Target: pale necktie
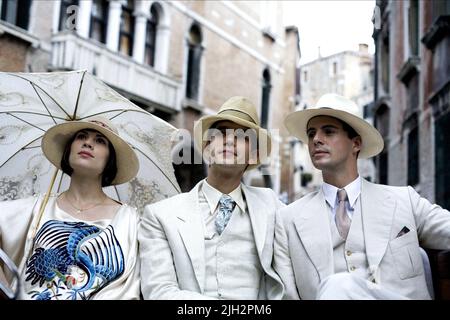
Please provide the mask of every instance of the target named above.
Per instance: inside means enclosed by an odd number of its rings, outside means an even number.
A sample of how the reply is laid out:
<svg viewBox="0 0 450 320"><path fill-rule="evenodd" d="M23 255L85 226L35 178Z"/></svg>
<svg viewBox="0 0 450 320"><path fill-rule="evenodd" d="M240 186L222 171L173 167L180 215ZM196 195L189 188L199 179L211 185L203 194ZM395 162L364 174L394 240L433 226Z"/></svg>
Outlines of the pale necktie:
<svg viewBox="0 0 450 320"><path fill-rule="evenodd" d="M351 221L346 212L345 203L347 199L347 194L345 190L346 189L341 189L337 191L338 202L338 206L336 212L336 217L335 217L337 229L338 229L339 233L343 239L346 239L348 234L351 222Z"/></svg>
<svg viewBox="0 0 450 320"><path fill-rule="evenodd" d="M230 219L232 212L233 211L236 204L235 202L229 195L223 194L220 199L219 202L219 207L218 212L216 216L215 223L216 229L219 235L222 233Z"/></svg>

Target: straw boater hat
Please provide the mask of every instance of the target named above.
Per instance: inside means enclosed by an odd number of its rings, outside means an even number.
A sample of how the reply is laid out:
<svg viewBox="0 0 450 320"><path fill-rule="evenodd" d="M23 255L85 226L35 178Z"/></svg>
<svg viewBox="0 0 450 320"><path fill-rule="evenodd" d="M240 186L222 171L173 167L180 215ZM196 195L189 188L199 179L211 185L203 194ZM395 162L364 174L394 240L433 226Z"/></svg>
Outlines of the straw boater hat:
<svg viewBox="0 0 450 320"><path fill-rule="evenodd" d="M271 149L271 138L267 131L260 127L258 114L254 105L247 98L239 96L234 96L227 100L220 108L217 114L215 115L204 116L197 121L194 127L194 140L196 148L202 153L208 141L206 133L209 128L217 121L230 121L250 129L255 129L256 131L258 142L258 151L260 156L256 164L251 164L247 167L247 171L258 167L270 155ZM260 151L265 149L267 152L262 154Z"/></svg>
<svg viewBox="0 0 450 320"><path fill-rule="evenodd" d="M41 146L44 153L48 160L59 169L61 169L61 161L65 147L69 140L73 137L75 133L83 129L90 129L98 131L106 137L115 149L117 166L117 173L110 185L115 185L127 182L136 176L139 168L139 162L135 153L128 143L121 138L118 134L118 130L112 122L104 117L97 116L83 120L66 122L55 126L49 129L43 136Z"/></svg>
<svg viewBox="0 0 450 320"><path fill-rule="evenodd" d="M359 116L359 110L357 105L352 101L342 96L335 94L324 94L318 101L316 105L309 109L294 112L288 115L285 119L285 125L290 134L300 139L303 143L308 144L307 127L308 122L314 117L319 116L330 116L342 120L354 129L361 137L362 143L361 150L359 154L359 158L369 158L375 156L383 150L384 142L378 130L371 125Z"/></svg>

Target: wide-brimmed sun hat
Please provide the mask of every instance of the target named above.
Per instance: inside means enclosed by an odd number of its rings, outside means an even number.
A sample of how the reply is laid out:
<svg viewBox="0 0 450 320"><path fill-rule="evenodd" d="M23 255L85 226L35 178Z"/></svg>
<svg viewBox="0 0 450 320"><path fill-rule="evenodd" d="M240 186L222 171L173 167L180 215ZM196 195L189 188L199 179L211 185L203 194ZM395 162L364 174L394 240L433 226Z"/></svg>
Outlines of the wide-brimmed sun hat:
<svg viewBox="0 0 450 320"><path fill-rule="evenodd" d="M316 105L304 110L296 111L286 116L284 123L290 134L296 137L304 143L308 144L307 126L309 121L313 118L319 116L330 116L342 120L350 126L361 136L362 144L361 149L359 154L359 158L369 158L375 156L383 150L384 142L382 137L376 128L359 116L359 109L355 102L345 97L335 94L326 94L321 96Z"/></svg>
<svg viewBox="0 0 450 320"><path fill-rule="evenodd" d="M202 153L208 141L207 131L216 121L230 121L242 126L256 131L258 143L258 150L259 156L256 164L248 164L247 171L256 168L270 156L271 148L271 138L267 130L260 127L259 119L256 108L250 100L241 96L235 96L228 99L220 108L217 114L205 116L199 119L194 126L194 140L196 148Z"/></svg>
<svg viewBox="0 0 450 320"><path fill-rule="evenodd" d="M50 162L61 170L61 160L66 146L69 140L79 131L83 129L90 129L98 131L106 137L115 149L116 156L117 172L116 176L110 185L121 184L127 182L135 177L139 169L139 162L136 154L129 144L119 136L116 126L109 120L103 117L97 116L81 120L62 123L50 128L43 136L41 146L44 154Z"/></svg>

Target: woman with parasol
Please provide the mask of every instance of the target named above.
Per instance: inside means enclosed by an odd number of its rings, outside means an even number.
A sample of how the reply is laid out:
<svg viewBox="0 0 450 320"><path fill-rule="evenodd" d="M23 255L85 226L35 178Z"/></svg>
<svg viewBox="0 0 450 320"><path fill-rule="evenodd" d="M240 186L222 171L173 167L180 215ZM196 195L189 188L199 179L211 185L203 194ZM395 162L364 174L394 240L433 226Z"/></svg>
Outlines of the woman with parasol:
<svg viewBox="0 0 450 320"><path fill-rule="evenodd" d="M139 168L137 156L131 147L119 136L116 128L108 119L101 117L94 117L81 121L72 121L57 125L49 129L43 137L41 147L48 160L71 177L69 189L58 195L39 195L25 199L0 202L0 246L19 267L20 277L20 299L138 299L140 293L137 231L139 216L136 209L109 198L103 191L103 187L124 183L134 178ZM11 276L0 267L0 277L10 280Z"/></svg>

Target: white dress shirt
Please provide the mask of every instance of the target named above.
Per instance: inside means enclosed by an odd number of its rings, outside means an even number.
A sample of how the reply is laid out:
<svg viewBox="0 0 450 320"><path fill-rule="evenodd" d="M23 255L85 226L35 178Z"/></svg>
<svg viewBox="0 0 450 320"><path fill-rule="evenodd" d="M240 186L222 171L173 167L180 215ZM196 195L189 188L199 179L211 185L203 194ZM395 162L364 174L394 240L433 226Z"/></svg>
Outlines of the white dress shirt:
<svg viewBox="0 0 450 320"><path fill-rule="evenodd" d="M361 179L359 175L356 179L346 186L344 188L346 192L349 200L345 202L346 208L346 212L350 219L354 218L353 217L354 209L356 202L360 195L361 191ZM322 186L323 193L326 200L331 209L332 217L333 221L334 221L338 203L337 194L338 188L330 184L324 182Z"/></svg>
<svg viewBox="0 0 450 320"><path fill-rule="evenodd" d="M199 201L200 209L202 213L205 223L206 228L205 235L207 239L211 239L216 232L215 225L215 219L217 214L217 210L220 198L223 194L209 184L205 178L201 187L201 192L199 192ZM233 209L233 214L237 212L240 214L246 213L246 204L243 198L241 185L240 185L228 194L236 203L237 208Z"/></svg>

